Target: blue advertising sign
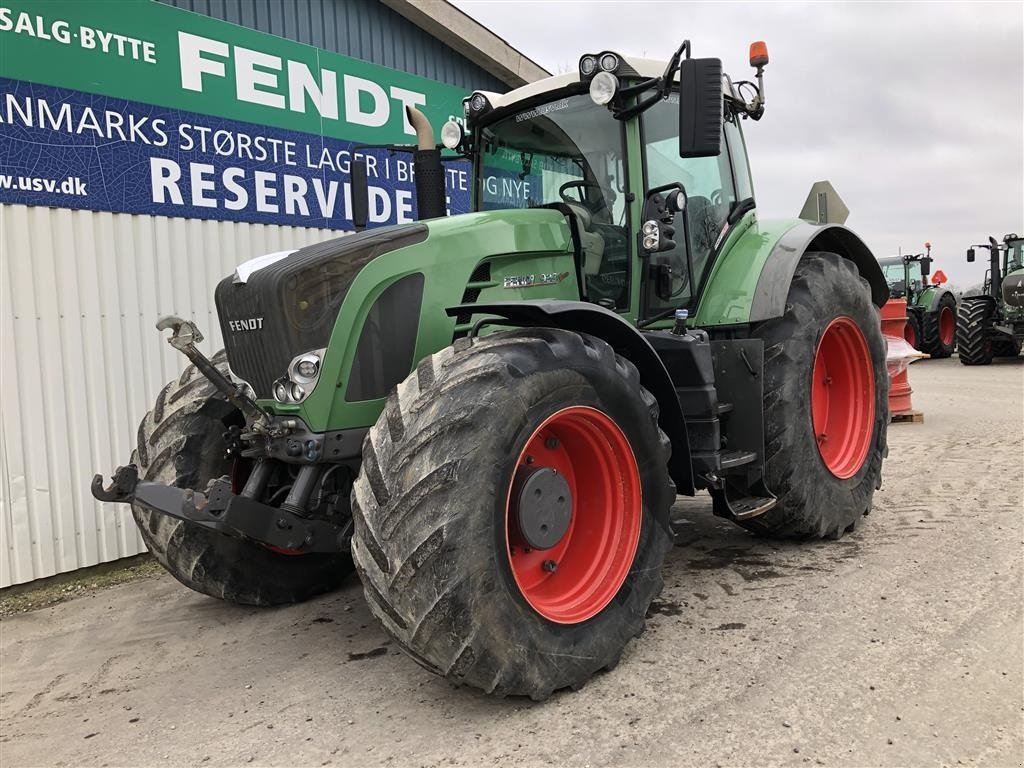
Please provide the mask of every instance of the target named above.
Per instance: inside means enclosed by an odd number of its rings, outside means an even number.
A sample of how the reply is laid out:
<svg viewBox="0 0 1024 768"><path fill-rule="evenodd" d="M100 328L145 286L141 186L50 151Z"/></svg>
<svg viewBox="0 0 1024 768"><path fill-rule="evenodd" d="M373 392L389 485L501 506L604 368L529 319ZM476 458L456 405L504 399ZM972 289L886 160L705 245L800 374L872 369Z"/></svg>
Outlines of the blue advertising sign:
<svg viewBox="0 0 1024 768"><path fill-rule="evenodd" d="M416 220L416 206L411 155L380 150L359 151L352 142L19 81L0 79L0 118L3 140L0 152L0 201L20 204L337 229L351 228L349 166L352 158L366 155L370 188L370 223L384 225ZM450 214L470 210L468 164L446 164Z"/></svg>

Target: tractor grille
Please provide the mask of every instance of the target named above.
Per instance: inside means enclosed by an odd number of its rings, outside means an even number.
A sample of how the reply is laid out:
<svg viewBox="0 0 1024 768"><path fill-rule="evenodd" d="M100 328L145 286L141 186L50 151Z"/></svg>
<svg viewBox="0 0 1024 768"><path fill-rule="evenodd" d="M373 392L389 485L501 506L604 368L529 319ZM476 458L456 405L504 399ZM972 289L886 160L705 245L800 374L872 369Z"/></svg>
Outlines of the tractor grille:
<svg viewBox="0 0 1024 768"><path fill-rule="evenodd" d="M420 223L376 229L311 245L251 274L247 282L236 282L235 275L222 280L216 289L215 300L228 359L232 372L252 386L258 398L271 398L273 381L284 375L291 360L299 354L327 346L341 303L358 271L376 256L425 240L428 228Z"/></svg>

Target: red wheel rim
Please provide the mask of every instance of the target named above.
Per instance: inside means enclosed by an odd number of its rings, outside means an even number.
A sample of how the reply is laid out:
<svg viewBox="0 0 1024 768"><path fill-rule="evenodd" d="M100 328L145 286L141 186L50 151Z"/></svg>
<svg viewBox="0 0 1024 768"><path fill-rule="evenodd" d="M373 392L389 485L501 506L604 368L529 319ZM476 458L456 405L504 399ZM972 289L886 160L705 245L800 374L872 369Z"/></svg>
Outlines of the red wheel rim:
<svg viewBox="0 0 1024 768"><path fill-rule="evenodd" d="M953 342L955 331L955 319L954 314L951 308L947 306L940 309L939 320L939 336L941 343L945 346L950 346Z"/></svg>
<svg viewBox="0 0 1024 768"><path fill-rule="evenodd" d="M875 390L872 359L864 335L856 323L849 317L842 316L833 320L825 329L815 353L811 391L812 419L819 452L824 464L833 475L841 479L852 477L862 466L869 450L875 418Z"/></svg>
<svg viewBox="0 0 1024 768"><path fill-rule="evenodd" d="M908 320L904 327L904 338L907 343L916 348L917 341L916 334L913 324Z"/></svg>
<svg viewBox="0 0 1024 768"><path fill-rule="evenodd" d="M614 598L628 575L638 546L642 515L641 484L636 460L626 436L610 417L592 407L576 406L561 409L545 419L530 436L516 461L516 472L551 467L563 476L572 496L572 517L565 535L549 550L530 549L519 529L514 509L513 480L507 496L505 522L507 556L515 582L527 603L543 617L558 624L575 624L596 616Z"/></svg>

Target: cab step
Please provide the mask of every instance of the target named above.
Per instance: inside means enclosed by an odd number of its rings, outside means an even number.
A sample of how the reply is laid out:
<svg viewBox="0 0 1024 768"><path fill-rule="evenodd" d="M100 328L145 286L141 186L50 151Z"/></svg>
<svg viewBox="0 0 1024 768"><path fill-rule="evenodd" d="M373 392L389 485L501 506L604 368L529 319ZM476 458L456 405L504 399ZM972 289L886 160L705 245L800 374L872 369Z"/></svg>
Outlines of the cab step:
<svg viewBox="0 0 1024 768"><path fill-rule="evenodd" d="M772 509L777 503L777 499L773 497L766 497L748 496L728 501L728 517L737 520L743 520L759 516Z"/></svg>
<svg viewBox="0 0 1024 768"><path fill-rule="evenodd" d="M723 452L720 457L720 467L723 472L727 472L738 467L753 463L757 460L757 453L749 451L732 451L730 452Z"/></svg>
<svg viewBox="0 0 1024 768"><path fill-rule="evenodd" d="M748 489L740 489L726 478L722 486L711 490L713 501L713 511L715 515L736 521L745 520L764 514L776 506L778 502L777 497L767 488L762 480L755 481Z"/></svg>

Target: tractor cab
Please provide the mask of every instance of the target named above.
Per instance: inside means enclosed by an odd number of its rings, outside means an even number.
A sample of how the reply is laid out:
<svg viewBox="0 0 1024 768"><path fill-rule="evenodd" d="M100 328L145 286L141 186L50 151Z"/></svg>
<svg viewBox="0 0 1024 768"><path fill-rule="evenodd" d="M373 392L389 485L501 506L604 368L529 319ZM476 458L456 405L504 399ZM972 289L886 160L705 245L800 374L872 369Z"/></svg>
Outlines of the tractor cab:
<svg viewBox="0 0 1024 768"><path fill-rule="evenodd" d="M479 211L549 208L563 211L578 234L580 298L629 316L635 321L654 323L682 308L693 314L723 238L733 224L755 207L740 118L760 119L764 108L762 70L768 60L762 43L752 47L751 64L756 68L758 85L748 82L733 84L717 59L691 59L687 40L667 64L608 52L581 56L577 71L503 94L476 91L464 101L465 121L447 124L441 133L446 145L474 161L474 208Z"/></svg>
<svg viewBox="0 0 1024 768"><path fill-rule="evenodd" d="M909 305L913 305L920 294L928 288L928 277L931 271L930 243L926 243L926 253L913 255L908 254L881 258L879 262L881 267L892 298L906 298Z"/></svg>
<svg viewBox="0 0 1024 768"><path fill-rule="evenodd" d="M1005 279L1016 271L1024 269L1024 239L1014 233L1006 234L1001 242L990 236L987 243L971 246L967 251L967 260L970 264L976 260L976 249L983 248L989 250L989 266L984 275L983 288L983 293L998 299Z"/></svg>

